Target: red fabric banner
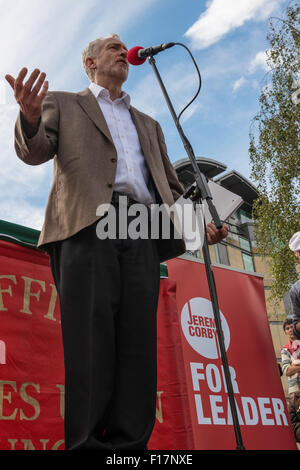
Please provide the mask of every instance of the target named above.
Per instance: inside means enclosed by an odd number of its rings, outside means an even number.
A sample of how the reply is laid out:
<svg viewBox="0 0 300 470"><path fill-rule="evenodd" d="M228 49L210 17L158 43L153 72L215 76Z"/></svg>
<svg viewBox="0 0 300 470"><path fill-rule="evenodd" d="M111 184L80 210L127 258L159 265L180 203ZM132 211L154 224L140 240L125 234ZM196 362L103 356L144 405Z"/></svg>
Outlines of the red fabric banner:
<svg viewBox="0 0 300 470"><path fill-rule="evenodd" d="M5 352L0 368L0 450L52 450L64 448L64 424L63 420L64 400L64 375L63 356L60 329L60 314L57 295L49 265L49 259L47 255L35 249L30 249L8 242L0 241L0 312L1 320L0 339L5 347Z"/></svg>
<svg viewBox="0 0 300 470"><path fill-rule="evenodd" d="M45 253L0 240L0 311L1 319L0 342L0 450L64 450L64 373L59 304L57 294L49 265L49 258ZM191 420L187 407L187 392L176 304L176 283L167 279L161 279L158 313L158 363L157 424L151 438L151 448L178 449L193 448Z"/></svg>
<svg viewBox="0 0 300 470"><path fill-rule="evenodd" d="M149 450L174 449L178 450L185 449L194 449L192 425L188 401L188 393L185 374L181 335L178 321L178 317L176 301L176 282L169 279L161 279L160 286L160 292L157 316L157 389L157 402L156 423L148 445Z"/></svg>
<svg viewBox="0 0 300 470"><path fill-rule="evenodd" d="M261 277L229 269L214 267L214 271L224 338L238 413L241 433L245 448L250 450L297 449L290 421L277 364L266 311L263 280ZM205 267L202 263L180 259L174 259L167 262L169 278L177 283L176 297L181 334L189 405L195 449L236 449L236 442L217 337L213 313L205 271Z"/></svg>
<svg viewBox="0 0 300 470"><path fill-rule="evenodd" d="M47 257L45 253L0 240L0 450L64 450L64 373L59 304ZM235 449L235 441L224 383L204 267L201 263L177 259L168 262L169 279L161 279L158 313L158 377L156 422L149 444L149 450ZM296 449L289 420L266 315L262 278L215 267L215 270L224 335L241 419L241 429L246 449Z"/></svg>

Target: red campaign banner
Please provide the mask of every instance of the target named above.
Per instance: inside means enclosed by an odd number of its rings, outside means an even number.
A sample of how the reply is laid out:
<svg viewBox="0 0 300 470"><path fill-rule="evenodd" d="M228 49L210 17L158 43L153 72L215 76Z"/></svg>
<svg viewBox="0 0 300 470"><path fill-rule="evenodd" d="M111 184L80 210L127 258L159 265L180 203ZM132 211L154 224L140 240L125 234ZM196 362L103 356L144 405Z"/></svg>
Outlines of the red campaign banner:
<svg viewBox="0 0 300 470"><path fill-rule="evenodd" d="M213 267L224 339L235 397L243 443L246 450L297 450L278 369L266 311L263 280L261 277L221 267ZM176 281L177 287L176 295L178 312L178 320L181 327L182 345L190 414L193 432L194 449L204 450L235 450L237 446L220 353L204 263L179 259L167 261L169 279Z"/></svg>
<svg viewBox="0 0 300 470"><path fill-rule="evenodd" d="M64 374L59 305L47 255L39 250L31 249L0 240L0 450L64 450ZM148 446L150 450L235 449L235 440L225 387L221 361L215 334L215 329L203 264L177 259L168 262L169 279L161 279L158 313L158 378L156 423ZM262 278L220 268L214 268L219 297L223 329L241 423L241 432L247 449L297 449L290 423L277 366L266 314Z"/></svg>
<svg viewBox="0 0 300 470"><path fill-rule="evenodd" d="M194 449L192 425L188 401L188 392L186 383L180 327L178 321L178 315L176 301L176 282L169 279L161 279L160 284L160 291L157 315L157 400L156 423L148 444L148 450L163 450L170 449L177 450Z"/></svg>
<svg viewBox="0 0 300 470"><path fill-rule="evenodd" d="M64 450L64 377L63 354L61 336L59 303L50 268L48 255L38 250L27 248L10 242L0 241L0 313L1 317L0 340L0 450ZM149 449L182 449L193 448L193 435L188 402L179 324L176 303L176 283L167 279L161 279L158 313L158 380L156 424L149 443Z"/></svg>
<svg viewBox="0 0 300 470"><path fill-rule="evenodd" d="M57 294L50 269L48 256L40 251L23 247L9 242L0 241L0 338L2 346L2 356L0 366L0 450L53 450L64 449L64 375L63 356L60 329L60 314Z"/></svg>

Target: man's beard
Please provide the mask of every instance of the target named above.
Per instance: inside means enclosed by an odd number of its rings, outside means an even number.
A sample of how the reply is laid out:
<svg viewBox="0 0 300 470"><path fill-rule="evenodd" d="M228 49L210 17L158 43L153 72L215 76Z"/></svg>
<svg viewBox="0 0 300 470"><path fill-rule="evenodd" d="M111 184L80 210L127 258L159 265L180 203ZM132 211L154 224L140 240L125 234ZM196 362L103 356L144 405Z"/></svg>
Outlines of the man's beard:
<svg viewBox="0 0 300 470"><path fill-rule="evenodd" d="M127 80L129 69L128 71L128 67L123 66L121 67L117 65L119 64L117 63L107 69L107 75L115 78L119 78L122 79L123 82ZM118 68L118 71L115 66L115 65L119 67Z"/></svg>

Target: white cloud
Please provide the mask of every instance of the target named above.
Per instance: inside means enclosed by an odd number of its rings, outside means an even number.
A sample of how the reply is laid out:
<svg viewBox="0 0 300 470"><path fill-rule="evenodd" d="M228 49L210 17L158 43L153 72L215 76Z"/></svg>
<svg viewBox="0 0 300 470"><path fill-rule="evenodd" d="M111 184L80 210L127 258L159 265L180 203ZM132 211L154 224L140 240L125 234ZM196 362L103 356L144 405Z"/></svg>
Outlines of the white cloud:
<svg viewBox="0 0 300 470"><path fill-rule="evenodd" d="M29 71L36 67L46 72L50 81L50 89L66 88L66 80L73 82L85 76L81 64L81 52L89 42L97 37L106 35L112 32L122 34L127 30L138 15L146 14L147 8L158 0L132 0L128 3L121 0L114 0L112 9L112 5L104 0L86 0L82 2L70 0L32 0L25 2L21 0L16 0L12 2L6 2L5 7L1 9L0 42L2 46L0 60L0 73L2 77L7 73L14 75L24 66L28 67Z"/></svg>
<svg viewBox="0 0 300 470"><path fill-rule="evenodd" d="M205 48L213 44L230 32L241 26L249 20L260 21L268 18L272 11L278 7L282 0L212 0L206 3L207 9L191 27L186 31L185 36L191 39L194 48L199 49Z"/></svg>
<svg viewBox="0 0 300 470"><path fill-rule="evenodd" d="M265 71L271 70L267 63L268 53L267 51L258 51L255 56L251 61L249 67L249 73L253 73L254 72L258 69L262 69Z"/></svg>
<svg viewBox="0 0 300 470"><path fill-rule="evenodd" d="M247 83L247 81L243 75L242 77L241 77L233 83L233 92L235 92L241 87Z"/></svg>
<svg viewBox="0 0 300 470"><path fill-rule="evenodd" d="M256 90L260 88L258 81L255 79L251 80L249 76L250 76L259 70L267 71L271 70L271 64L267 63L268 56L269 50L265 51L258 51L251 61L246 72L246 74L249 78L242 76L233 83L232 88L233 93L237 92L237 90L247 84Z"/></svg>
<svg viewBox="0 0 300 470"><path fill-rule="evenodd" d="M10 222L21 225L41 231L43 223L44 217L44 209L36 206L27 202L24 198L9 198L7 201L4 197L4 200L0 202L0 209L1 219Z"/></svg>

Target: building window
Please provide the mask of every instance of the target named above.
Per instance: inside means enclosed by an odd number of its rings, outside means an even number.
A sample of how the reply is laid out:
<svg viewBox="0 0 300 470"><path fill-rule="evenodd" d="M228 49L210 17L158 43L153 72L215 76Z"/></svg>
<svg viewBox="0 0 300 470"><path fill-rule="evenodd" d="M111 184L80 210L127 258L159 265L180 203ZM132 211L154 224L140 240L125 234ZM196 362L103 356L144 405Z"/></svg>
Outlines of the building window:
<svg viewBox="0 0 300 470"><path fill-rule="evenodd" d="M220 263L220 259L219 254L218 247L215 243L214 248L216 259L216 261L219 265Z"/></svg>
<svg viewBox="0 0 300 470"><path fill-rule="evenodd" d="M239 209L237 212L237 216L240 222L240 224L248 223L249 222L253 222L253 220L250 213L247 213L246 211Z"/></svg>
<svg viewBox="0 0 300 470"><path fill-rule="evenodd" d="M249 251L250 253L251 249L250 242L246 239L241 237L239 237L240 248L243 250Z"/></svg>
<svg viewBox="0 0 300 470"><path fill-rule="evenodd" d="M254 265L253 261L252 256L248 255L244 253L242 253L243 265L244 263L244 268L246 271L255 272Z"/></svg>
<svg viewBox="0 0 300 470"><path fill-rule="evenodd" d="M216 245L215 246L215 250L217 263L225 265L229 265L230 264L229 262L227 250L227 246L220 243Z"/></svg>

